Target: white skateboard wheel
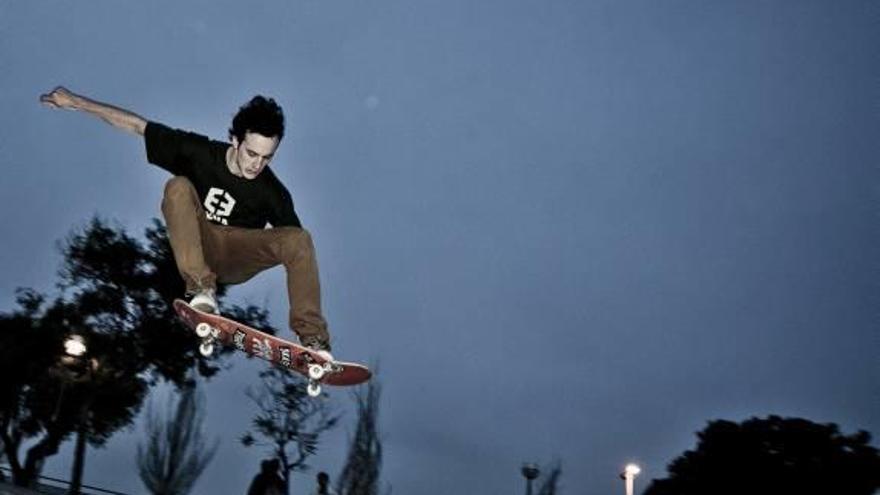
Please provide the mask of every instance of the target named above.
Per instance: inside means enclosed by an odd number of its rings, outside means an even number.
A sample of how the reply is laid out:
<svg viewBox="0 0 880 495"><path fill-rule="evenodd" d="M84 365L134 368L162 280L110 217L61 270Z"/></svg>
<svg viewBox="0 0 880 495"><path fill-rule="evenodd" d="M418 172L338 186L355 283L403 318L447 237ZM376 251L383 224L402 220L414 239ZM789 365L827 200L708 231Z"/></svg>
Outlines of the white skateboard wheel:
<svg viewBox="0 0 880 495"><path fill-rule="evenodd" d="M204 338L208 337L211 333L212 329L210 325L205 322L203 322L196 325L195 330L196 335L200 337L200 338Z"/></svg>
<svg viewBox="0 0 880 495"><path fill-rule="evenodd" d="M320 395L321 393L321 388L320 384L312 382L310 382L307 388L307 392L310 397L316 397Z"/></svg>
<svg viewBox="0 0 880 495"><path fill-rule="evenodd" d="M200 353L205 357L210 357L213 353L214 347L212 343L208 342L204 342L200 344L199 349Z"/></svg>
<svg viewBox="0 0 880 495"><path fill-rule="evenodd" d="M323 377L325 373L325 369L322 365L316 364L311 364L308 368L308 374L311 379L315 380L319 380Z"/></svg>

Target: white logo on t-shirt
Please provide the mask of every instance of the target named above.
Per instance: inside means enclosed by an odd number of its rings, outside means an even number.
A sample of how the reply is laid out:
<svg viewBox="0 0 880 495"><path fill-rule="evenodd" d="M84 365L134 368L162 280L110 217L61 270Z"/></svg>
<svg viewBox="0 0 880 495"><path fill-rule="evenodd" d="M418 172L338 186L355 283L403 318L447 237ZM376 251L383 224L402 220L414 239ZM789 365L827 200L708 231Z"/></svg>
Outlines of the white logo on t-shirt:
<svg viewBox="0 0 880 495"><path fill-rule="evenodd" d="M228 219L237 201L224 190L218 188L212 187L209 191L204 202L206 213L208 220L219 222L224 225L228 225Z"/></svg>

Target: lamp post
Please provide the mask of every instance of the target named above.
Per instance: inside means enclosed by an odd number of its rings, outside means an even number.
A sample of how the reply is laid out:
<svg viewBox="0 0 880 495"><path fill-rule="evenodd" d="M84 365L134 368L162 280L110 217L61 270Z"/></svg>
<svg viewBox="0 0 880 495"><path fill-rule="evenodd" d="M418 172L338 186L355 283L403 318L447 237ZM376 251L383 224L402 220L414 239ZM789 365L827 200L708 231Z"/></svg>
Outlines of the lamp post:
<svg viewBox="0 0 880 495"><path fill-rule="evenodd" d="M631 463L626 466L623 472L620 476L625 481L625 485L626 495L633 495L634 489L634 478L642 471L638 465Z"/></svg>
<svg viewBox="0 0 880 495"><path fill-rule="evenodd" d="M521 472L526 480L526 495L532 495L532 486L533 480L539 477L540 471L537 465L533 463L525 463L522 467Z"/></svg>
<svg viewBox="0 0 880 495"><path fill-rule="evenodd" d="M63 342L64 353L60 359L61 364L65 366L59 368L61 380L61 386L54 413L53 411L52 421L57 420L68 383L74 379L75 370L82 364L83 357L87 351L85 340L81 335L76 334L72 334Z"/></svg>
<svg viewBox="0 0 880 495"><path fill-rule="evenodd" d="M89 409L93 398L90 391L84 400L79 413L73 466L68 494L73 495L79 495L81 491L87 435L87 424ZM77 368L84 375L80 378L90 382L94 377L95 362L86 355L88 350L85 340L82 336L73 333L64 343L65 355L62 359L64 363L73 368ZM94 385L89 382L89 386Z"/></svg>

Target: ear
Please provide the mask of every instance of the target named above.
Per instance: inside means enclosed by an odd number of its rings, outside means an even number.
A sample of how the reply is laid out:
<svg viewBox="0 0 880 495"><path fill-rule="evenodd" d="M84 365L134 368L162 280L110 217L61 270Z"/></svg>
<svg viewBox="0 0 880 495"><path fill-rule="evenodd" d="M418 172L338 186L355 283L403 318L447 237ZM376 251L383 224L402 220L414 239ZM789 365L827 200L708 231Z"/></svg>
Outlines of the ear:
<svg viewBox="0 0 880 495"><path fill-rule="evenodd" d="M237 137L233 135L231 139L231 142L234 149L237 150L239 146L239 141Z"/></svg>

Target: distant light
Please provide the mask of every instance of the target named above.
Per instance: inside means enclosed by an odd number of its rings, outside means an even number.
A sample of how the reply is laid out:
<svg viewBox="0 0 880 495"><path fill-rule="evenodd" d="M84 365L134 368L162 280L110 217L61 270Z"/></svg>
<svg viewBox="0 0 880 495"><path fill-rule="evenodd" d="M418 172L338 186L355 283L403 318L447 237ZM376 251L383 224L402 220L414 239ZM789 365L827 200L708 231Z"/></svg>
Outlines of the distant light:
<svg viewBox="0 0 880 495"><path fill-rule="evenodd" d="M365 107L369 110L374 110L378 108L381 102L377 95L369 95L364 101Z"/></svg>
<svg viewBox="0 0 880 495"><path fill-rule="evenodd" d="M635 464L628 464L625 468L625 474L632 476L636 476L636 475L640 474L641 470L639 466Z"/></svg>
<svg viewBox="0 0 880 495"><path fill-rule="evenodd" d="M70 356L75 357L79 357L83 356L86 352L87 348L83 337L79 335L72 335L64 342L65 353Z"/></svg>

